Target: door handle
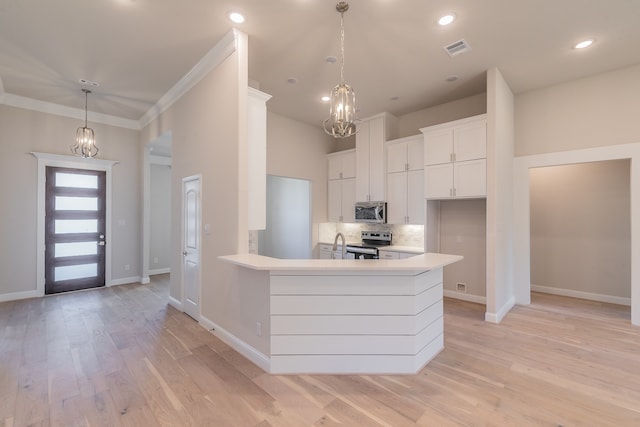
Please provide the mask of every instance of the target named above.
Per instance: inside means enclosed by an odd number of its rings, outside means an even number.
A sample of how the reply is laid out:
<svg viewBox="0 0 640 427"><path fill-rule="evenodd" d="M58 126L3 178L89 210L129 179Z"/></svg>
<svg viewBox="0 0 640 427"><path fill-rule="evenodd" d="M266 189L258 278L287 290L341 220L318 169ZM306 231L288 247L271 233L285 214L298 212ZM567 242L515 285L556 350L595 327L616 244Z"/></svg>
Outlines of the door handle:
<svg viewBox="0 0 640 427"><path fill-rule="evenodd" d="M183 256L187 256L188 255L187 251L183 251L182 254Z"/></svg>

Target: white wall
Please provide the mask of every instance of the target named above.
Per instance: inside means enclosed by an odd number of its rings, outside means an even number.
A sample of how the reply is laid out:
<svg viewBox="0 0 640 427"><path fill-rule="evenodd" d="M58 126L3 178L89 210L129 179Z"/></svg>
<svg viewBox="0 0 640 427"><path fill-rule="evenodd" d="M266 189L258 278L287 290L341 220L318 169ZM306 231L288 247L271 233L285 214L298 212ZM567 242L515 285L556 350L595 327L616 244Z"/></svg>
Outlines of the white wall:
<svg viewBox="0 0 640 427"><path fill-rule="evenodd" d="M33 151L55 154L70 155L69 149L78 126L82 125L81 121L55 115L0 105L0 181L0 199L2 203L2 220L0 224L0 271L4 272L0 291L0 300L18 297L21 292L36 291L36 229L37 159L28 153ZM113 217L112 240L112 280L138 281L141 271L139 236L140 232L139 209L138 201L140 197L139 170L138 131L93 123L89 113L89 124L95 131L101 159L115 160L119 162L113 169L113 190L112 213ZM125 270L127 263L130 267L129 271Z"/></svg>
<svg viewBox="0 0 640 427"><path fill-rule="evenodd" d="M156 274L170 270L171 223L171 165L153 164L150 164L150 221L149 248L149 264L150 274Z"/></svg>
<svg viewBox="0 0 640 427"><path fill-rule="evenodd" d="M498 323L515 303L513 264L513 169L514 143L514 95L498 69L493 68L487 71L487 232L487 299L485 320Z"/></svg>
<svg viewBox="0 0 640 427"><path fill-rule="evenodd" d="M611 160L613 161L587 163L530 169L531 253L531 277L532 289L556 293L595 298L599 296L605 301L629 303L631 288L630 247L631 243L630 214L630 160Z"/></svg>

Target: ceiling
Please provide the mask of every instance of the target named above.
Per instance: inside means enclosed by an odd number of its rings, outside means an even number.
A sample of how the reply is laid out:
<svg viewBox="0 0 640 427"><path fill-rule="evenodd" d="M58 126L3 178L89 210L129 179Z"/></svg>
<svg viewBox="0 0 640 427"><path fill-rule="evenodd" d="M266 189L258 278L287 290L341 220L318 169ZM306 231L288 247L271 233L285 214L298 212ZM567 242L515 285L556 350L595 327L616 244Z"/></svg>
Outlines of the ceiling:
<svg viewBox="0 0 640 427"><path fill-rule="evenodd" d="M326 56L340 57L339 43L340 17L332 0L0 0L0 92L75 108L85 108L79 78L100 83L89 97L89 111L137 121L234 26L249 35L249 78L274 97L268 102L269 110L319 127L329 110L319 99L340 81L339 63L326 63ZM345 81L355 88L360 118L386 111L399 115L486 91L485 70L497 66L516 94L522 92L640 63L640 0L350 0L350 9L345 15ZM451 58L442 47L462 39L466 40L472 50ZM446 12L454 12L458 17L449 27L438 26L437 19ZM244 24L231 24L226 14L236 10L247 16ZM572 49L573 44L585 38L597 39L589 49ZM457 76L457 81L447 82L448 76Z"/></svg>

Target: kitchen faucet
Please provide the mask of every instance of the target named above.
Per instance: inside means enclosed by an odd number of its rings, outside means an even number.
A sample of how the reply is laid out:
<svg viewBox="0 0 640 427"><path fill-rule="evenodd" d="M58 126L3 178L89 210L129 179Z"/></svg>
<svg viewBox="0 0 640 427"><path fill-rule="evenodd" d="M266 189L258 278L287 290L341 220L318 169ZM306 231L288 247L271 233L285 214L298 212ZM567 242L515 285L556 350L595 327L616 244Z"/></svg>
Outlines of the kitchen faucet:
<svg viewBox="0 0 640 427"><path fill-rule="evenodd" d="M346 242L343 233L339 232L338 232L335 237L332 250L332 258L336 258L334 254L337 249L337 243L339 236L342 240L342 259L345 259L346 251Z"/></svg>

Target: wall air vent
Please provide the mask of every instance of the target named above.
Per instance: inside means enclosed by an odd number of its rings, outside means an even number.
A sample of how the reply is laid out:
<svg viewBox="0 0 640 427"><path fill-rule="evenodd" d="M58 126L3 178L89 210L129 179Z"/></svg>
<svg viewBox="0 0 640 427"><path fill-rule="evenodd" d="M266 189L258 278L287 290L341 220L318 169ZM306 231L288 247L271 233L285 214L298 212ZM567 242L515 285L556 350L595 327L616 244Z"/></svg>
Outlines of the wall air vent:
<svg viewBox="0 0 640 427"><path fill-rule="evenodd" d="M459 40L444 47L444 48L451 57L453 57L471 50L471 48L467 42L463 39Z"/></svg>

